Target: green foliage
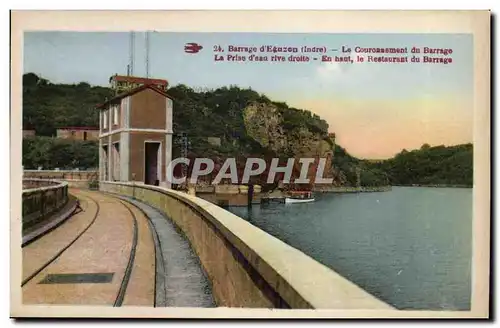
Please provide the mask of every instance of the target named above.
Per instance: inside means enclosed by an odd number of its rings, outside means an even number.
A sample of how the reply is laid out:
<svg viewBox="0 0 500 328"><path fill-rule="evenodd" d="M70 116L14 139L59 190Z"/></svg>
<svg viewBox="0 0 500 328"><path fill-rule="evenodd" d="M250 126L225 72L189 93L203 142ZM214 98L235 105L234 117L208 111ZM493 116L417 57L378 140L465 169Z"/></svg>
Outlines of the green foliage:
<svg viewBox="0 0 500 328"><path fill-rule="evenodd" d="M363 168L360 175L361 185L364 186L374 187L377 186L385 186L389 185L389 181L387 175L383 170L374 168L370 168L367 166L363 166Z"/></svg>
<svg viewBox="0 0 500 328"><path fill-rule="evenodd" d="M472 186L473 180L473 144L467 144L447 147L443 146L432 147L425 143L420 149L409 151L404 149L393 158L376 163L366 160L360 160L348 154L344 148L336 145L334 152L333 165L344 174L348 185L355 186L357 181L356 168L360 169L360 182L362 186L399 185L449 185Z"/></svg>
<svg viewBox="0 0 500 328"><path fill-rule="evenodd" d="M233 85L212 90L196 91L182 84L170 88L168 92L175 100L173 115L174 133L185 132L190 140L189 155L199 157L232 157L258 155L263 156L283 156L288 154L276 154L262 146L247 134L243 117L243 110L251 103L275 104L284 118L284 132L288 134L297 129L307 129L314 133L319 133L322 137L326 137L329 125L318 116L308 111L289 107L286 103L275 102L251 89L243 89ZM94 106L113 96L112 89L101 87L93 87L85 82L74 84L54 84L31 73L23 75L23 124L25 128L34 128L38 136L53 136L58 126L98 126L98 113ZM97 146L82 145L73 147L71 142L39 138L24 141L23 148L23 162L26 168L42 166L46 168L79 166L84 167L97 166L98 158ZM221 146L215 146L207 143L207 137L221 137ZM174 157L179 156L181 146L177 141L174 145L173 153ZM89 156L87 161L82 156Z"/></svg>
<svg viewBox="0 0 500 328"><path fill-rule="evenodd" d="M94 106L113 96L112 92L109 88L97 87L91 87L88 83L82 82L76 85L60 84L53 84L43 79L32 73L23 74L23 126L26 128L35 128L37 135L45 136L53 136L57 127L68 126L87 126L94 127L98 126L98 113Z"/></svg>
<svg viewBox="0 0 500 328"><path fill-rule="evenodd" d="M455 185L472 186L473 182L473 147L471 143L449 147L441 146L431 147L425 143L420 149L410 151L404 150L392 158L381 163L373 164L373 166L386 172L392 184L399 185Z"/></svg>
<svg viewBox="0 0 500 328"><path fill-rule="evenodd" d="M98 143L95 141L83 141L59 139L48 137L32 137L23 139L23 165L25 169L36 169L43 166L43 169L73 169L77 168L82 169L90 169L98 167Z"/></svg>
<svg viewBox="0 0 500 328"><path fill-rule="evenodd" d="M314 133L317 133L324 137L328 134L328 124L317 115L313 114L309 111L294 108L290 108L286 106L286 104L281 103L279 107L284 120L284 128L287 130L302 129L300 128L306 129ZM276 105L277 103L273 103Z"/></svg>
<svg viewBox="0 0 500 328"><path fill-rule="evenodd" d="M273 102L266 97L251 89L242 89L236 86L224 87L213 90L198 92L184 85L178 85L169 89L168 93L175 99L173 116L174 124L174 131L187 133L192 144L191 151L193 156L219 155L224 156L230 156L258 154L262 155L270 152L248 135L244 124L243 111L248 105L255 102L276 105L284 119L284 132L289 135L293 130L302 128L325 137L328 132L328 124L318 116L308 111L288 107L287 103ZM209 137L221 137L221 146L215 146L208 144L205 140Z"/></svg>
<svg viewBox="0 0 500 328"><path fill-rule="evenodd" d="M88 183L89 189L94 190L99 190L99 181L97 180L90 180Z"/></svg>
<svg viewBox="0 0 500 328"><path fill-rule="evenodd" d="M347 185L352 186L357 186L357 175L356 170L359 169L360 173L360 186L385 186L389 184L386 172L382 169L372 165L367 161L361 160L352 156L343 148L337 145L336 144L334 151L333 163L334 167L341 171L346 179Z"/></svg>
<svg viewBox="0 0 500 328"><path fill-rule="evenodd" d="M356 178L355 167L359 164L359 160L347 153L345 149L338 145L335 145L333 157L333 166L337 169L342 172L346 179L348 185L352 186L356 186Z"/></svg>
<svg viewBox="0 0 500 328"><path fill-rule="evenodd" d="M333 141L328 137L328 124L317 115L305 110L289 107L286 103L273 101L251 89L242 89L236 86L224 87L212 90L196 91L184 85L178 85L169 89L168 93L175 99L173 115L174 133L187 132L190 143L188 156L217 158L258 156L283 158L291 154L294 149L289 149L282 154L276 154L271 150L262 146L247 134L243 117L243 111L250 103L259 103L276 106L283 119L283 132L289 136L300 135L298 131L307 130L333 145ZM91 141L71 141L51 138L58 126L98 126L98 113L95 109L96 105L113 96L112 90L104 87L92 86L85 82L70 85L66 84L53 84L33 73L23 74L23 127L35 129L38 137L23 139L23 164L26 169L35 169L41 166L45 169L53 169L94 168L98 166L98 143ZM404 149L394 158L378 163L358 159L348 154L346 150L338 145L334 146L333 167L344 179L346 185L355 186L357 182L356 170L360 171L360 182L362 186L373 186L391 184L409 185L414 184L449 184L472 185L472 144L449 147L439 146L434 148L425 143L420 149L411 151ZM221 137L221 145L217 146L209 144L206 137ZM174 142L173 157L180 156L181 145Z"/></svg>

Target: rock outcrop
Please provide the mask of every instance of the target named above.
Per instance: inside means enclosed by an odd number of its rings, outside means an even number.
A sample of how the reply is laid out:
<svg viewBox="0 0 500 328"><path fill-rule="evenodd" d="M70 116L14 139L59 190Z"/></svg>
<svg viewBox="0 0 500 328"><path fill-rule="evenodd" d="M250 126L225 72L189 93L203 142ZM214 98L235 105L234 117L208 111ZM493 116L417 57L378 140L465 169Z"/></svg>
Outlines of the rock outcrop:
<svg viewBox="0 0 500 328"><path fill-rule="evenodd" d="M286 154L287 156L295 158L296 170L300 171L300 167L299 158L315 158L316 160L314 164L310 166L308 177L311 179L315 177L317 164L320 158L325 158L326 162L323 177L328 178L334 178L335 184L340 183L339 177L333 168L332 164L335 142L335 138L334 134L329 134L325 135L311 130L304 126L299 126L292 129L287 129L287 133L284 133L286 123L280 108L272 104L252 103L244 109L243 116L246 130L248 135L263 146L270 149L279 154Z"/></svg>

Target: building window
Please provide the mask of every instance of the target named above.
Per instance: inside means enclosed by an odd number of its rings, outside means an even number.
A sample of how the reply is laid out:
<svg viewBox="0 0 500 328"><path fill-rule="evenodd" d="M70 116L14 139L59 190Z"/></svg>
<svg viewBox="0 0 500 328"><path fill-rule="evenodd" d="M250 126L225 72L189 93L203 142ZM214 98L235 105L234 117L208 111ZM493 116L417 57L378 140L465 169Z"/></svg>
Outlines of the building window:
<svg viewBox="0 0 500 328"><path fill-rule="evenodd" d="M102 112L103 116L103 128L106 129L107 129L107 123L108 115L107 110L105 110Z"/></svg>
<svg viewBox="0 0 500 328"><path fill-rule="evenodd" d="M113 123L114 125L118 125L118 117L119 107L117 104L114 108Z"/></svg>

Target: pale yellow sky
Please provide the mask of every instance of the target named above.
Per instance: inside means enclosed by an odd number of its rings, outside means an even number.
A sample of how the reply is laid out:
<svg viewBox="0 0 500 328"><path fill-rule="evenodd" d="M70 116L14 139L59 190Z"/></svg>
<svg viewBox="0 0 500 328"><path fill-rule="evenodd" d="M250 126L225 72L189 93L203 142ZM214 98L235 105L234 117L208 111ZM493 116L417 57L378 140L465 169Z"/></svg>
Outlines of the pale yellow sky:
<svg viewBox="0 0 500 328"><path fill-rule="evenodd" d="M337 143L346 149L351 154L358 157L375 159L392 157L403 149L409 150L418 148L426 142L432 146L443 145L453 145L471 142L473 134L472 127L473 118L472 101L465 96L458 96L444 95L440 97L432 96L425 96L394 100L382 99L356 99L339 97L327 99L294 99L292 95L286 97L290 105L306 109L319 115L328 122L330 131L337 133Z"/></svg>
<svg viewBox="0 0 500 328"><path fill-rule="evenodd" d="M404 148L408 150L418 148L424 143L432 145L454 145L472 141L473 55L473 40L471 34L380 34L376 33L354 34L333 34L319 33L297 34L275 33L153 33L151 41L154 47L149 60L152 77L167 78L172 86L181 83L192 87L213 88L236 85L263 93L273 100L286 102L289 106L309 110L319 115L329 123L330 131L336 133L338 143L355 156L365 158L385 158L393 156ZM24 34L24 71L37 73L55 83L77 83L83 81L96 85L107 85L109 76L124 71L128 63L129 33L36 32ZM230 45L243 45L259 47L263 45L311 46L324 46L339 48L344 46L377 47L410 47L444 48L453 50L451 65L420 63L398 64L358 62L348 63L314 61L301 63L288 61L279 64L271 61L259 62L215 62L211 46L216 44L226 47ZM204 45L204 50L194 56L183 51L185 43L194 41ZM144 57L142 39L138 37L136 46L138 62ZM144 69L136 65L134 73L144 75Z"/></svg>

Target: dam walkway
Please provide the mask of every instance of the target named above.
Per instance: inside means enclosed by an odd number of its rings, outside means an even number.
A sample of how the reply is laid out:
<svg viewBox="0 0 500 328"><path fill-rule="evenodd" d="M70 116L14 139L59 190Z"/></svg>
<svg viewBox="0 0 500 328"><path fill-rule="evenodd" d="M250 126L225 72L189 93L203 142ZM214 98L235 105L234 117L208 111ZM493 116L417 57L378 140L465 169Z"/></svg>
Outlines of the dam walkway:
<svg viewBox="0 0 500 328"><path fill-rule="evenodd" d="M321 309L372 309L393 310L394 308L304 253L262 230L245 220L202 198L171 189L131 182L99 181L99 192L72 185L76 181L32 179L27 181L40 187L23 190L23 223L21 295L23 305L87 305L204 308ZM64 217L60 213L65 213L76 198L81 208Z"/></svg>
<svg viewBox="0 0 500 328"><path fill-rule="evenodd" d="M24 304L51 304L56 305L75 304L121 306L190 307L214 307L215 305L209 281L205 275L197 256L192 249L188 241L175 227L171 220L154 208L150 206L126 196L116 196L95 191L70 189L70 193L80 201L81 210L67 217L63 222L22 247L22 299Z"/></svg>

